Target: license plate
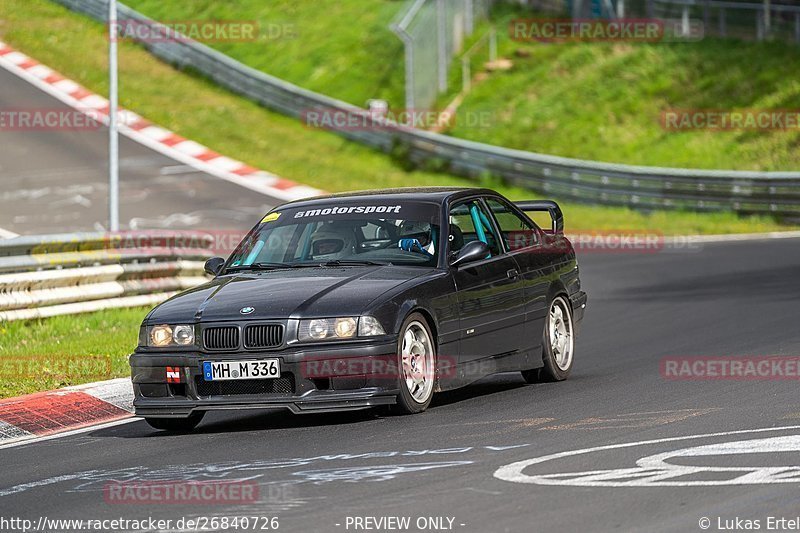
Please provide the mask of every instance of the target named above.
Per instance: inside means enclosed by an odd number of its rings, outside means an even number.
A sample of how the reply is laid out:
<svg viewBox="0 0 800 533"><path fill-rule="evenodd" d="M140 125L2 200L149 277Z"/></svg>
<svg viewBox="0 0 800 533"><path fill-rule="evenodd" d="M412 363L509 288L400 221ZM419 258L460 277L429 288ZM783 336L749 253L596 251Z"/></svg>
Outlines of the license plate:
<svg viewBox="0 0 800 533"><path fill-rule="evenodd" d="M248 379L267 379L280 377L280 359L266 359L264 360L230 361L207 361L202 363L203 374L205 381L241 380Z"/></svg>

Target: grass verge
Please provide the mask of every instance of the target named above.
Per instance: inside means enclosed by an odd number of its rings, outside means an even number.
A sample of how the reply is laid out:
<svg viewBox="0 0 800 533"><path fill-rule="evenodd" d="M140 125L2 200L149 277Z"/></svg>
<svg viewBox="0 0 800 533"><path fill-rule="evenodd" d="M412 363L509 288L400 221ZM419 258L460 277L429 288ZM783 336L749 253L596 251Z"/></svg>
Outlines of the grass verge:
<svg viewBox="0 0 800 533"><path fill-rule="evenodd" d="M128 376L130 372L127 357L137 345L138 328L149 309L143 308L105 310L86 314L61 316L44 319L0 323L0 398L4 398L67 386Z"/></svg>

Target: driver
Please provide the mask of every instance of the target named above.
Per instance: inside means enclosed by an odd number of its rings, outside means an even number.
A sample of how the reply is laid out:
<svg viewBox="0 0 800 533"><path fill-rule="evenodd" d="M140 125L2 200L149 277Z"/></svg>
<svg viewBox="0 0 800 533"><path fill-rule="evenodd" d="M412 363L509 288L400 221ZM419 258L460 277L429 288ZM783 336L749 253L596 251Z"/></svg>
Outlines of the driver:
<svg viewBox="0 0 800 533"><path fill-rule="evenodd" d="M432 237L432 228L430 223L422 222L405 221L400 224L398 247L405 251L421 253L426 255L433 256L435 251L435 244Z"/></svg>
<svg viewBox="0 0 800 533"><path fill-rule="evenodd" d="M356 253L356 242L353 225L340 222L327 222L318 227L311 236L311 254L314 260L331 260L340 259L344 257L350 256Z"/></svg>

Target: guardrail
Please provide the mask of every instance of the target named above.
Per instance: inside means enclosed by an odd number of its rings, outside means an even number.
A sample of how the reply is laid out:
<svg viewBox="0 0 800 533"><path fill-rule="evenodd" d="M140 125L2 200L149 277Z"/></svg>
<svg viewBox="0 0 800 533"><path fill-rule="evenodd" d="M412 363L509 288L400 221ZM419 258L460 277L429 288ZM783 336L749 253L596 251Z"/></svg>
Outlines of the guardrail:
<svg viewBox="0 0 800 533"><path fill-rule="evenodd" d="M573 159L504 148L395 125L370 116L370 128L330 130L344 137L384 151L401 154L415 164L435 163L436 168L469 177L492 177L548 195L585 203L624 206L642 210L663 209L682 209L696 211L732 211L745 214L758 213L786 217L800 217L800 172L760 172L666 168L623 165ZM190 68L205 75L218 84L280 113L297 118L306 118L309 112L341 113L345 119L359 122L370 115L363 109L299 87L242 64L225 55L199 43L186 39L170 40L166 39L141 44L158 57L181 68ZM106 21L106 0L53 0L101 21ZM120 20L135 20L158 31L163 26L126 6L119 6Z"/></svg>
<svg viewBox="0 0 800 533"><path fill-rule="evenodd" d="M0 241L0 322L45 317L114 308L155 305L179 291L201 284L207 280L203 270L204 260L217 254L214 235L198 232L142 232L113 234L103 233L69 234L48 236L22 237Z"/></svg>

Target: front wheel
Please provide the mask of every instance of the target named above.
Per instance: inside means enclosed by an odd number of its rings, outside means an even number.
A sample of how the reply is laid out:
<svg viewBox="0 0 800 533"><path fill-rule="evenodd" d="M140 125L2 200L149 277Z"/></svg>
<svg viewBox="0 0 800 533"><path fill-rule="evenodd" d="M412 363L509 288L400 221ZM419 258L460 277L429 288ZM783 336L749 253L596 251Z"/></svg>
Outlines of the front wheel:
<svg viewBox="0 0 800 533"><path fill-rule="evenodd" d="M570 303L564 296L557 296L550 305L546 319L543 335L543 368L521 372L525 380L530 383L542 381L561 381L567 379L572 368L574 349L574 325Z"/></svg>
<svg viewBox="0 0 800 533"><path fill-rule="evenodd" d="M196 412L185 418L165 418L145 417L145 421L152 427L155 429L172 432L181 433L187 433L196 428L204 416L205 412Z"/></svg>
<svg viewBox="0 0 800 533"><path fill-rule="evenodd" d="M425 317L418 313L412 313L404 322L400 332L397 349L400 369L399 382L400 393L397 398L397 405L395 410L402 414L410 414L422 412L428 407L433 396L436 374L436 348L430 328Z"/></svg>

